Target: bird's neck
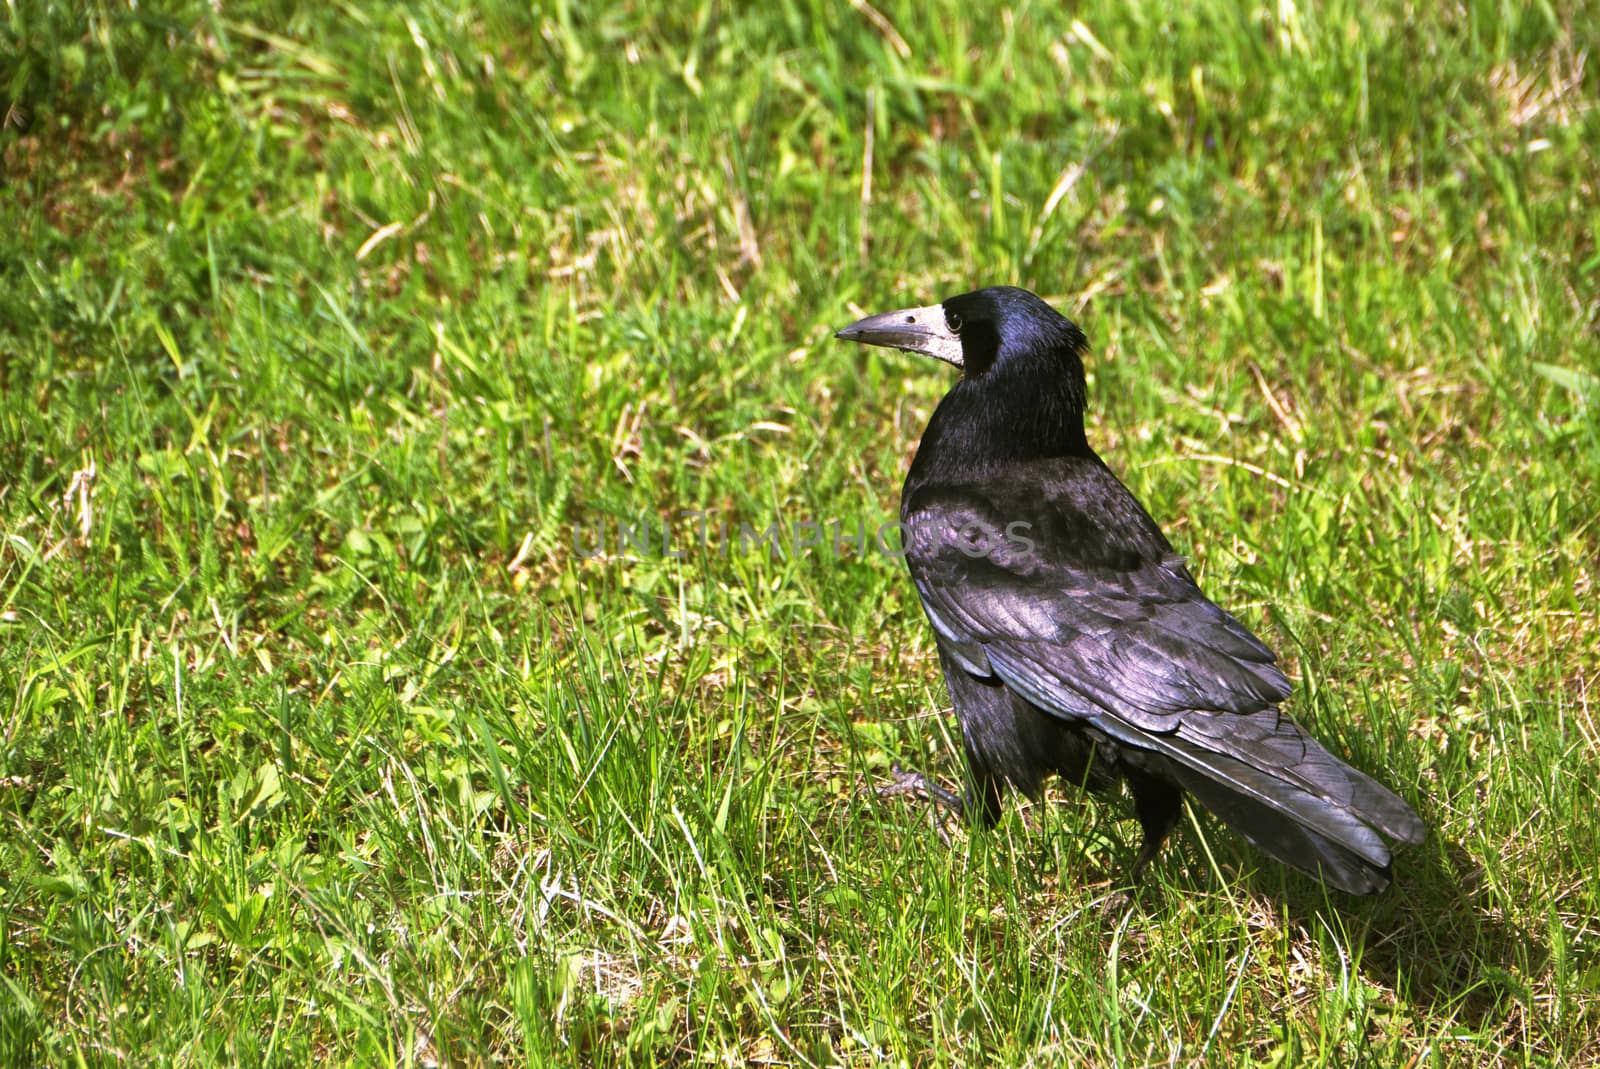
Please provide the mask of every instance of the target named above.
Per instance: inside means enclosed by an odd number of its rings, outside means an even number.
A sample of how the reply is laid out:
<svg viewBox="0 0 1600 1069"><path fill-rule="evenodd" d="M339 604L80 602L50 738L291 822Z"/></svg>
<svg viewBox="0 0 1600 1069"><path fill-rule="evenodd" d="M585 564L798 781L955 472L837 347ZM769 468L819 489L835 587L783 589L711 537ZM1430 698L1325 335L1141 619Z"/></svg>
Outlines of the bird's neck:
<svg viewBox="0 0 1600 1069"><path fill-rule="evenodd" d="M1007 368L1004 382L989 375L961 379L939 404L926 429L908 478L907 487L927 481L980 481L998 468L1024 461L1072 456L1095 457L1083 429L1083 398L1081 388L1060 374L1028 374L1029 368Z"/></svg>

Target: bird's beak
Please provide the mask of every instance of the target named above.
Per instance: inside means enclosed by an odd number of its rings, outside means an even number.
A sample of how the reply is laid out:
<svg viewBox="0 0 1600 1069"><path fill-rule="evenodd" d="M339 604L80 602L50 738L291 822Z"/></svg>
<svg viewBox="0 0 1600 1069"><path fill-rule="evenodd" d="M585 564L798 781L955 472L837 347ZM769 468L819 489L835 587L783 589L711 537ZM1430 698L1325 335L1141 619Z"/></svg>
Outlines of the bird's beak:
<svg viewBox="0 0 1600 1069"><path fill-rule="evenodd" d="M835 336L843 340L894 348L935 357L959 368L963 366L963 349L958 335L949 328L942 305L909 308L868 317L839 330Z"/></svg>

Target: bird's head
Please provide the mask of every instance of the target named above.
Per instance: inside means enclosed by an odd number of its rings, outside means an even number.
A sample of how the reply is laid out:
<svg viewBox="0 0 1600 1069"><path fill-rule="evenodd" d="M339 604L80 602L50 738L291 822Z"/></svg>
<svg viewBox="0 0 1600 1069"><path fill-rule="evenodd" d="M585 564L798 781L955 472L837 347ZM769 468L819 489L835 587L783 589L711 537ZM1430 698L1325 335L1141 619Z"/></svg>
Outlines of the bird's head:
<svg viewBox="0 0 1600 1069"><path fill-rule="evenodd" d="M961 369L966 379L988 375L992 370L1028 367L1033 374L1055 371L1075 383L1081 395L1083 335L1075 325L1034 294L1021 288L1000 286L982 289L946 299L943 303L869 316L840 330L836 335L840 339L916 352L943 360Z"/></svg>
<svg viewBox="0 0 1600 1069"><path fill-rule="evenodd" d="M837 332L840 339L901 349L939 358L960 368L963 374L941 403L924 435L918 465L957 464L979 470L993 462L1033 457L1091 454L1084 435L1085 378L1082 362L1085 339L1079 328L1034 294L1016 287L991 287L949 298L940 304L901 310L865 318Z"/></svg>

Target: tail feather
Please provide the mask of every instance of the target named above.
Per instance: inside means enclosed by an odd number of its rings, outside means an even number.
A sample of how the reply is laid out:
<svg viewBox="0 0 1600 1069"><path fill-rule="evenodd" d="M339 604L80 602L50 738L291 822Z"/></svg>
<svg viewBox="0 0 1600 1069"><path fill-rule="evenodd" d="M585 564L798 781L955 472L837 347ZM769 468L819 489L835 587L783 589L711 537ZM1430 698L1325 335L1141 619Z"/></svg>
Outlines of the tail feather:
<svg viewBox="0 0 1600 1069"><path fill-rule="evenodd" d="M1180 775L1183 785L1201 804L1263 852L1342 891L1357 894L1375 894L1388 886L1391 878L1391 853L1380 841L1374 846L1370 830L1358 824L1355 834L1326 834L1286 817L1283 810L1200 774Z"/></svg>
<svg viewBox="0 0 1600 1069"><path fill-rule="evenodd" d="M1385 839L1414 844L1423 839L1424 826L1413 809L1389 789L1335 757L1287 718L1270 709L1247 716L1207 713L1187 718L1176 734L1150 737L1155 749L1170 758L1175 779L1201 803L1263 851L1342 890L1363 894L1379 891L1389 883L1391 854Z"/></svg>

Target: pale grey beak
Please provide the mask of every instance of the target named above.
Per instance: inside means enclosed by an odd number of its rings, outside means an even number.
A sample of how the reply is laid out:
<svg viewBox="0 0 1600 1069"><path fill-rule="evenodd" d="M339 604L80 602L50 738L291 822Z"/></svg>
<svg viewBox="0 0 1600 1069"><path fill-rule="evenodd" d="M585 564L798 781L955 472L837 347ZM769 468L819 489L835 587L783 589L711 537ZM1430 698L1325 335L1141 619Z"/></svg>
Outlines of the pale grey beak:
<svg viewBox="0 0 1600 1069"><path fill-rule="evenodd" d="M867 317L838 331L835 336L843 340L894 348L926 355L945 361L959 368L963 366L963 351L959 336L949 328L942 305L934 305L911 308Z"/></svg>

